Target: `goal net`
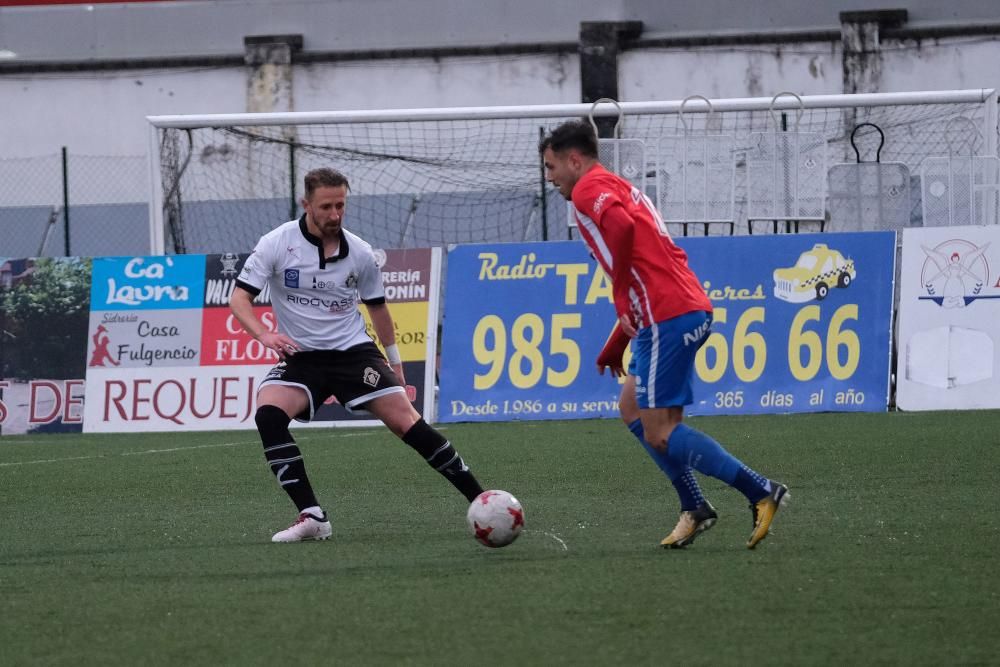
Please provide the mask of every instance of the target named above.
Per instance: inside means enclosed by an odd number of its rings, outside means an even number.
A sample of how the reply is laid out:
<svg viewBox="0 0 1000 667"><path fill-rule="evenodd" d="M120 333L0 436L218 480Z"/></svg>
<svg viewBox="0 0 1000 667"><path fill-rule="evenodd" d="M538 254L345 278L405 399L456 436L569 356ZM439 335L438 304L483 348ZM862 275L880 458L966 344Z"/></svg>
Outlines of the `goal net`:
<svg viewBox="0 0 1000 667"><path fill-rule="evenodd" d="M912 175L910 224L921 224L920 165L927 158L952 154L997 155L997 100L992 90L729 99L687 102L680 118L681 101L403 110L356 112L150 116L154 157L151 251L173 253L247 252L265 232L301 214L302 179L307 171L321 166L339 169L350 179L351 191L345 225L379 248L427 247L470 242L507 242L570 238L565 201L544 179L537 148L541 133L570 118L591 117L602 130L602 137L641 141L645 147L646 191L654 201L670 202L677 184L666 172L655 148L663 138L684 135L725 135L732 146L728 154L712 153L724 163L726 193L712 193L708 186L693 189L706 197L723 196L733 201L734 233L747 233L749 158L767 134L808 133L826 140L826 166L857 160L849 138L859 123L874 123L886 134L880 160L908 165ZM855 141L864 161L874 160L874 149L861 134ZM687 170L692 175L709 171L694 165ZM671 229L681 234L680 220Z"/></svg>

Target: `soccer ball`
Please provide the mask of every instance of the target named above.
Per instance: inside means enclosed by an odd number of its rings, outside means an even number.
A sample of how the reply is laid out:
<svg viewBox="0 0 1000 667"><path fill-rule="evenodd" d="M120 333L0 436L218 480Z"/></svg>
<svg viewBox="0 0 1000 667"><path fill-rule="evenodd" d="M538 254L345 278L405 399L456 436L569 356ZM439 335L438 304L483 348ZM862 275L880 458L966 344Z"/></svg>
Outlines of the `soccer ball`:
<svg viewBox="0 0 1000 667"><path fill-rule="evenodd" d="M521 532L524 526L524 512L518 500L508 492L500 490L487 490L477 496L470 505L467 514L467 521L470 531L478 542L490 548L503 547L513 542Z"/></svg>

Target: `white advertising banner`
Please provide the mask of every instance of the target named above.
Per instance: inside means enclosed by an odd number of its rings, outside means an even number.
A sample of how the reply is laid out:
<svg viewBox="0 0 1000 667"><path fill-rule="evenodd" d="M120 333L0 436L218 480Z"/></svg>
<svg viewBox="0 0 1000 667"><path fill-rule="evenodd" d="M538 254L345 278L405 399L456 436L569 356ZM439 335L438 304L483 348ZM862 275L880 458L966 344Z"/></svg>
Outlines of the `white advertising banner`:
<svg viewBox="0 0 1000 667"><path fill-rule="evenodd" d="M255 395L262 376L259 366L241 364L228 366L93 368L88 371L87 382L88 399L84 406L83 418L86 432L146 432L254 429ZM293 422L292 428L354 426L380 423L370 419L357 421L335 420L314 421L309 423ZM337 403L331 398L326 405L332 406Z"/></svg>
<svg viewBox="0 0 1000 667"><path fill-rule="evenodd" d="M239 266L248 255L229 254L95 259L91 287L85 395L81 401L82 383L65 389L65 412L80 422L81 402L84 432L192 431L257 428L254 421L256 391L267 372L278 360L276 355L244 332L227 307ZM431 418L432 414L441 254L439 249L377 250L405 374L407 395L417 410ZM332 397L319 407L309 425L293 421L293 426L326 427L380 425L367 411L350 412ZM269 327L277 327L266 289L255 302L254 312ZM49 406L44 414L55 414L60 408ZM366 316L369 334L375 333ZM0 409L5 398L0 392Z"/></svg>
<svg viewBox="0 0 1000 667"><path fill-rule="evenodd" d="M262 378L259 367L247 365L225 366L90 368L87 377L87 400L84 405L84 420L86 432L174 431L220 430L238 428L255 429L254 416L256 386Z"/></svg>
<svg viewBox="0 0 1000 667"><path fill-rule="evenodd" d="M900 410L981 409L1000 407L1000 226L967 226L905 229L903 235L900 286L896 404Z"/></svg>

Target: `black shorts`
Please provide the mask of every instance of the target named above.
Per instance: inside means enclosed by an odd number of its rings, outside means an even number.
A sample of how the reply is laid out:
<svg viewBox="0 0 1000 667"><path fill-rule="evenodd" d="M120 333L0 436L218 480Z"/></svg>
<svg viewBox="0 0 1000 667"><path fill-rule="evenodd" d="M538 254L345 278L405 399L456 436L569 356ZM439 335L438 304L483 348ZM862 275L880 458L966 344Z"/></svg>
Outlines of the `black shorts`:
<svg viewBox="0 0 1000 667"><path fill-rule="evenodd" d="M309 397L309 408L294 417L301 421L309 421L318 409L331 395L351 413L365 403L380 396L405 390L383 356L374 343L363 343L345 350L300 351L274 366L265 377L260 386L281 385L298 387L306 391Z"/></svg>

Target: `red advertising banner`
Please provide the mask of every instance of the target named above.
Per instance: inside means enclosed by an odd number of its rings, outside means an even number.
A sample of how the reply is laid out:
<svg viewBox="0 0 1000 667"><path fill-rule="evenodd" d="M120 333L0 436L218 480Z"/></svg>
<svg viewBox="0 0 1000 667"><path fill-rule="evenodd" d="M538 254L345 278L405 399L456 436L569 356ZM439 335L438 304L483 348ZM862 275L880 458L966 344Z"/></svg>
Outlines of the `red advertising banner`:
<svg viewBox="0 0 1000 667"><path fill-rule="evenodd" d="M202 316L201 365L263 364L273 365L279 362L278 355L247 334L228 308L205 308ZM269 306L254 306L255 315L265 323L270 331L276 330L273 312Z"/></svg>

